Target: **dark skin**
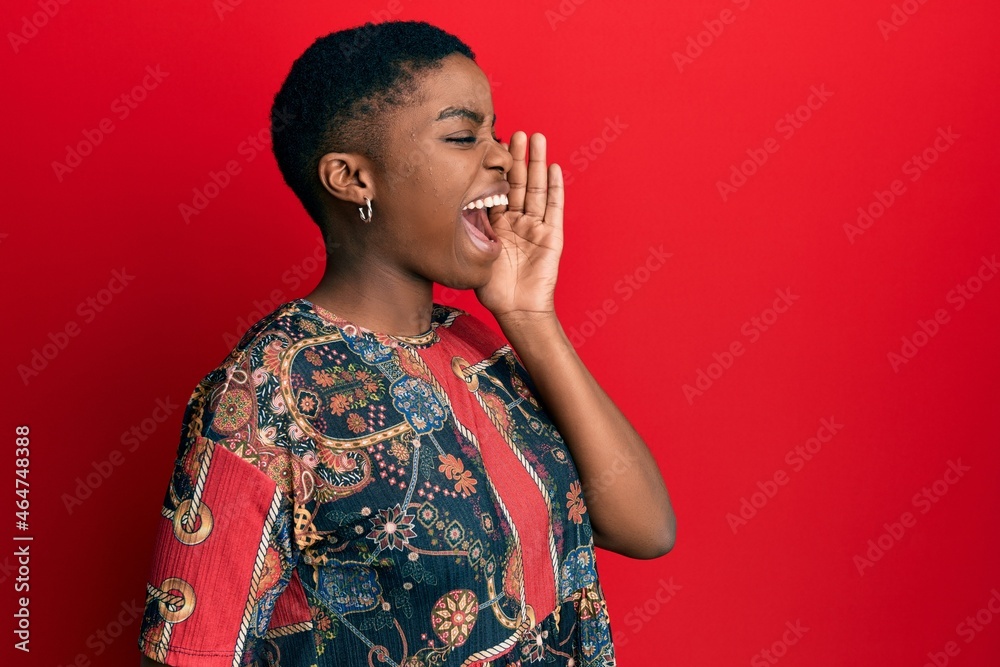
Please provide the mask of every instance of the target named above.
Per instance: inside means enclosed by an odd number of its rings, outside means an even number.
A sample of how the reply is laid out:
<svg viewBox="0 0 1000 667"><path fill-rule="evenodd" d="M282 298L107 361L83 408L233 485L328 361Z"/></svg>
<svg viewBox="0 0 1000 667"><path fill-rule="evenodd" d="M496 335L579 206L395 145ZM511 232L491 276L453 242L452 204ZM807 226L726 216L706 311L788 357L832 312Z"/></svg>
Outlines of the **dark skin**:
<svg viewBox="0 0 1000 667"><path fill-rule="evenodd" d="M522 131L514 132L509 145L495 139L495 118L488 78L472 60L457 54L443 58L443 68L421 75L418 102L388 114L387 164L380 166L359 153L329 153L320 161L319 176L327 202L329 243L326 273L307 299L362 327L395 335L416 336L430 329L434 282L455 289L473 289L479 301L490 311L532 378L540 400L570 450L580 476L595 546L636 559L653 559L673 548L676 522L668 492L656 462L640 435L592 376L572 346L556 314L553 298L563 241L564 186L560 166L546 164L546 139L538 132L529 137ZM493 206L488 218L500 249L490 253L475 246L461 219L462 206L492 188L509 184L508 205ZM435 120L448 107L466 107L473 113ZM358 206L367 212L366 195L372 203L373 222L361 221ZM142 667L162 665L144 657Z"/></svg>

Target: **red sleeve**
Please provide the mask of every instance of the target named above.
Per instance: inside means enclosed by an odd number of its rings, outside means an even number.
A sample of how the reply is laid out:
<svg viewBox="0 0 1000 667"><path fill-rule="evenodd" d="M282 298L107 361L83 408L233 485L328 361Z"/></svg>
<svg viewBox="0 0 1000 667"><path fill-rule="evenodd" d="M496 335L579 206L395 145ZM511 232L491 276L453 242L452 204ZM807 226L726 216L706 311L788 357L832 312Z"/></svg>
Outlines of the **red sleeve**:
<svg viewBox="0 0 1000 667"><path fill-rule="evenodd" d="M158 526L138 647L146 656L174 667L231 667L242 662L266 631L276 600L292 575L294 555L290 535L291 501L271 476L230 449L234 433L254 433L254 426L229 430L257 410L254 393L223 377L201 383L186 407L180 446Z"/></svg>

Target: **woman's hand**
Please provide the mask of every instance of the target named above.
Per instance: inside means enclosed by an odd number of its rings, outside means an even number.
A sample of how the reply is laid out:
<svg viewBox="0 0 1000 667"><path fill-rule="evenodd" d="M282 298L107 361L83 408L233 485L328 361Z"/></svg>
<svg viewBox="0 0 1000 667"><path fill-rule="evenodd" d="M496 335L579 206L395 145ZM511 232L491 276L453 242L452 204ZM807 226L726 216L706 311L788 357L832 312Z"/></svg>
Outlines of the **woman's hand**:
<svg viewBox="0 0 1000 667"><path fill-rule="evenodd" d="M503 144L513 156L513 165L507 177L510 187L507 206L495 206L490 211L489 220L493 230L502 244L501 255L494 261L490 282L475 290L477 298L498 320L518 316L554 315L554 294L559 260L563 246L563 223L564 191L561 168L556 163L546 167L546 141L544 135L536 133L531 136L530 161L524 162L529 139L524 131L517 131L512 135L510 146Z"/></svg>

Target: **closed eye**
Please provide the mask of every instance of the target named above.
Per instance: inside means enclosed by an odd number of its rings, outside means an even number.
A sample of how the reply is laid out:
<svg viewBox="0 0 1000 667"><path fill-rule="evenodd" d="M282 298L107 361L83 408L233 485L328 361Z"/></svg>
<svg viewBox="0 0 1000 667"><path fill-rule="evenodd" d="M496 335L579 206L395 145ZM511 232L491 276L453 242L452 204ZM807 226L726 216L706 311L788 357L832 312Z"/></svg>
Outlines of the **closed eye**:
<svg viewBox="0 0 1000 667"><path fill-rule="evenodd" d="M461 137L459 138L449 138L446 140L461 143L474 143L477 139L474 137ZM493 137L493 140L498 143L502 143L502 139L498 137Z"/></svg>

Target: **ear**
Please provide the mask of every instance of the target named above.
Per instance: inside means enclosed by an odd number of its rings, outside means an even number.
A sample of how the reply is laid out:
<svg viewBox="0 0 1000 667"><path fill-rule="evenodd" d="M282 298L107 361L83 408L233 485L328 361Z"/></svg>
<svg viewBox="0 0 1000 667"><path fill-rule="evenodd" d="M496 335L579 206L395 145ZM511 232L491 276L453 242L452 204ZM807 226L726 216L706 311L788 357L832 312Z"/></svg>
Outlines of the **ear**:
<svg viewBox="0 0 1000 667"><path fill-rule="evenodd" d="M337 199L362 205L366 196L371 200L375 198L369 165L365 158L357 154L332 152L321 156L318 167L318 173L320 184L325 191Z"/></svg>

